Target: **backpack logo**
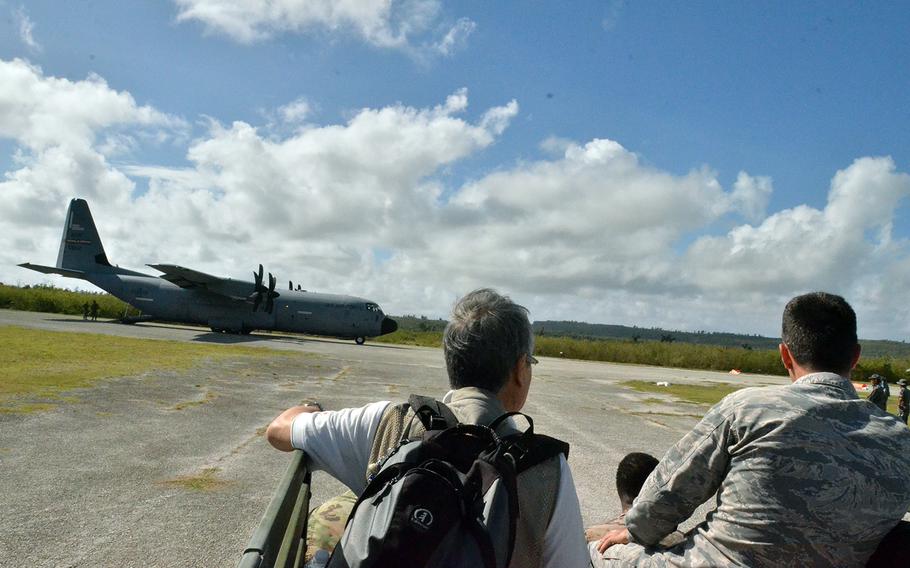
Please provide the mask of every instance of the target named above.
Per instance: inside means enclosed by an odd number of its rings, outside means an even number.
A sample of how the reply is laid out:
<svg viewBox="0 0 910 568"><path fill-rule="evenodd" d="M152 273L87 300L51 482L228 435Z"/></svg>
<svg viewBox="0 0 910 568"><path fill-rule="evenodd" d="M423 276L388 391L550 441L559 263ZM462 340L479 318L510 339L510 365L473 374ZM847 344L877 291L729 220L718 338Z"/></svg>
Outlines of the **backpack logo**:
<svg viewBox="0 0 910 568"><path fill-rule="evenodd" d="M411 524L417 528L426 531L430 529L434 521L433 515L429 510L422 508L418 508L413 511L410 520Z"/></svg>

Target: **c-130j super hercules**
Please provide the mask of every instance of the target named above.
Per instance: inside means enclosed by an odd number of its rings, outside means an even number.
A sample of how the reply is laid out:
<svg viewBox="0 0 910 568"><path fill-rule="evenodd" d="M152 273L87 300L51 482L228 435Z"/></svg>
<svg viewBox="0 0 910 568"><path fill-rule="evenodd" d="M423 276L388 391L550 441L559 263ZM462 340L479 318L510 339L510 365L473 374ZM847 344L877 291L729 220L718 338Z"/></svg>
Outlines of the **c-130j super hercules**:
<svg viewBox="0 0 910 568"><path fill-rule="evenodd" d="M56 274L86 280L140 310L144 314L139 321L159 320L207 325L214 331L246 334L256 329L305 333L352 339L360 345L367 338L391 333L397 329L397 323L384 315L378 304L358 297L317 293L298 290L275 291L276 279L270 272L267 287L263 281L263 268L260 264L253 283L214 276L176 265L158 264L149 266L164 273L158 277L112 266L106 256L87 203L84 199L73 199L69 206L59 253L55 267L24 263L19 266L47 274Z"/></svg>

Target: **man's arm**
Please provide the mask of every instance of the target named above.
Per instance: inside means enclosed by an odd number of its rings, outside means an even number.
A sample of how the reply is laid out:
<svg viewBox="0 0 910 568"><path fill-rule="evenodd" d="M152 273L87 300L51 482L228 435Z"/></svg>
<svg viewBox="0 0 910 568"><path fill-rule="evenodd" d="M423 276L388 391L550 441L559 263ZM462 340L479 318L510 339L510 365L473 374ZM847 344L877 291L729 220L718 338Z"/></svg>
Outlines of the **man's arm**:
<svg viewBox="0 0 910 568"><path fill-rule="evenodd" d="M307 406L291 408L277 417L267 431L268 440L278 449L290 448L303 450L307 455L311 471L325 471L343 483L355 493L361 493L366 483L366 472L373 438L382 415L389 402L380 401L357 408L348 408L335 411L319 411L319 407Z"/></svg>
<svg viewBox="0 0 910 568"><path fill-rule="evenodd" d="M553 514L545 533L542 551L542 568L583 568L590 567L590 559L584 538L584 532L579 503L571 471L564 456L560 456L560 479Z"/></svg>
<svg viewBox="0 0 910 568"><path fill-rule="evenodd" d="M288 409L283 412L271 422L267 429L266 436L269 443L278 450L288 452L295 449L291 443L291 427L295 418L302 413L312 413L322 411L322 407L317 403L308 403L303 405L293 407Z"/></svg>
<svg viewBox="0 0 910 568"><path fill-rule="evenodd" d="M654 546L675 530L679 524L689 518L696 508L714 494L721 484L728 468L730 459L728 451L730 431L726 415L730 412L729 405L722 401L710 410L694 429L670 449L646 481L632 508L626 515L626 525L632 542L648 546Z"/></svg>

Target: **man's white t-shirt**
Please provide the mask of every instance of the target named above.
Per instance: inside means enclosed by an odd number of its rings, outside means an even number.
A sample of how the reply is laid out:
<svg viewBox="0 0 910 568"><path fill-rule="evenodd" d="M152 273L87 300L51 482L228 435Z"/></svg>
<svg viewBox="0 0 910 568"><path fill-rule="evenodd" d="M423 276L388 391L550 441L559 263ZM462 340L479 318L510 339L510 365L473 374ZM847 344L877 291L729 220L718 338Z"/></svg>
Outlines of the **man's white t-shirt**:
<svg viewBox="0 0 910 568"><path fill-rule="evenodd" d="M382 415L390 401L379 401L357 408L301 414L294 419L291 429L291 443L295 448L305 451L313 469L327 472L359 495L366 487L366 471L373 439ZM552 519L547 528L542 554L544 568L590 567L590 559L584 539L584 533L579 504L571 471L565 459L560 456L560 482Z"/></svg>

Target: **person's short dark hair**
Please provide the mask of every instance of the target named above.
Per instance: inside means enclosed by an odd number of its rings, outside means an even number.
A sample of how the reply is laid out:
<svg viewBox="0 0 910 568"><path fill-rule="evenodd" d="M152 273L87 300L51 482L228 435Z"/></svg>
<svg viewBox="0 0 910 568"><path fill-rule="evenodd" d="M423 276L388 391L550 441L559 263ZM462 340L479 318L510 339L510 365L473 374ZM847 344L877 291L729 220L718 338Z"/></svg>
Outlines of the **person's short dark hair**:
<svg viewBox="0 0 910 568"><path fill-rule="evenodd" d="M857 344L856 323L855 312L843 297L825 292L814 292L792 298L785 307L782 320L782 340L798 364L814 371L842 373L850 369Z"/></svg>
<svg viewBox="0 0 910 568"><path fill-rule="evenodd" d="M630 504L639 494L644 483L653 470L657 467L659 460L650 454L637 452L627 454L617 466L616 481L617 491L623 504Z"/></svg>
<svg viewBox="0 0 910 568"><path fill-rule="evenodd" d="M454 307L451 319L444 331L443 346L450 386L454 389L471 386L498 392L504 385L510 372L521 356L533 354L533 338L527 309L513 302L508 298L491 289L478 289L461 298Z"/></svg>

